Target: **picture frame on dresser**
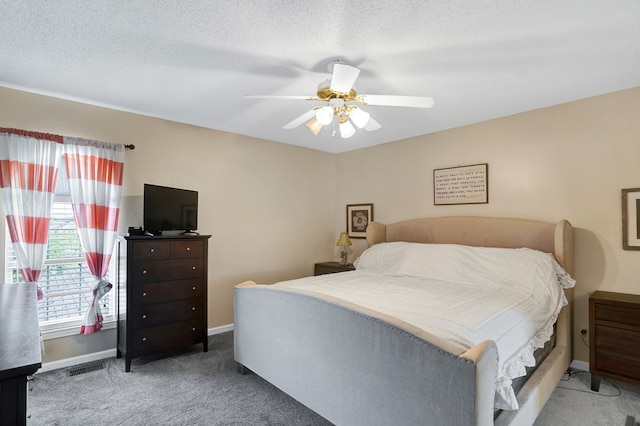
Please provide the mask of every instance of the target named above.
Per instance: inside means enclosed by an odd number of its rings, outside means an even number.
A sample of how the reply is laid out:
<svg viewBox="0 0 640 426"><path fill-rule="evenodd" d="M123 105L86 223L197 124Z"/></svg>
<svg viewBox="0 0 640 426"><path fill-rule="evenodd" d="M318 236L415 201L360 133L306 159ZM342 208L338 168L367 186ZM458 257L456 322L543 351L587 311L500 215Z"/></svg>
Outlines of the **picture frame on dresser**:
<svg viewBox="0 0 640 426"><path fill-rule="evenodd" d="M622 219L622 232L623 250L640 250L640 188L621 189Z"/></svg>
<svg viewBox="0 0 640 426"><path fill-rule="evenodd" d="M350 204L346 206L346 217L347 233L350 238L366 238L366 231L369 224L374 220L373 215L373 203L366 203L364 204Z"/></svg>

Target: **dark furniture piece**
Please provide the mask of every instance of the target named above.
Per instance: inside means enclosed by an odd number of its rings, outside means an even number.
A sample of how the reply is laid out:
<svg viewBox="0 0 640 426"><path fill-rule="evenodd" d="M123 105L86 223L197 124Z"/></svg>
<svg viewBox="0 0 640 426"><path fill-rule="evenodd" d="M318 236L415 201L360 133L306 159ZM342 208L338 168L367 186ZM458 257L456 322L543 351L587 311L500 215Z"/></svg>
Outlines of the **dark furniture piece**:
<svg viewBox="0 0 640 426"><path fill-rule="evenodd" d="M204 351L208 351L207 334L207 283L208 235L198 236L158 237L137 236L119 237L118 246L118 307L117 358L125 356L125 371L129 372L133 358L171 349L202 343Z"/></svg>
<svg viewBox="0 0 640 426"><path fill-rule="evenodd" d="M589 298L589 328L590 356L589 369L592 376L591 389L598 392L602 376L640 386L640 295L634 295L601 291L596 291Z"/></svg>
<svg viewBox="0 0 640 426"><path fill-rule="evenodd" d="M338 262L333 261L331 262L322 262L314 264L314 274L315 276L319 275L335 273L356 270L353 264L342 265Z"/></svg>
<svg viewBox="0 0 640 426"><path fill-rule="evenodd" d="M18 284L0 284L0 425L26 425L27 399L27 377L35 373L41 366L41 351L37 307L37 298L36 285L32 283L22 283Z"/></svg>

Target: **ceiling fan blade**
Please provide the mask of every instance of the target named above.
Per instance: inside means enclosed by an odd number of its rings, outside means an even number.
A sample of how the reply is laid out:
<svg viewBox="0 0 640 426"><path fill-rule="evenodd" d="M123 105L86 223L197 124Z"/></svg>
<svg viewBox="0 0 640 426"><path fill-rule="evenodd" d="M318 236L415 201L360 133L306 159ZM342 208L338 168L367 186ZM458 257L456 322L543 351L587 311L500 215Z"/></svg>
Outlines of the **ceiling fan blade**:
<svg viewBox="0 0 640 426"><path fill-rule="evenodd" d="M304 96L282 95L245 95L244 98L253 99L284 99L307 100L316 100L316 98L309 96Z"/></svg>
<svg viewBox="0 0 640 426"><path fill-rule="evenodd" d="M333 66L333 71L330 86L330 90L341 93L348 93L354 85L356 79L360 73L359 69L346 64L336 63Z"/></svg>
<svg viewBox="0 0 640 426"><path fill-rule="evenodd" d="M370 117L368 122L367 123L363 128L364 130L369 131L374 131L380 129L382 126L376 121L372 118Z"/></svg>
<svg viewBox="0 0 640 426"><path fill-rule="evenodd" d="M316 108L313 109L308 111L296 118L290 122L283 126L283 129L292 129L297 127L314 117L315 117L316 112Z"/></svg>
<svg viewBox="0 0 640 426"><path fill-rule="evenodd" d="M429 97L406 96L384 95L362 95L358 96L358 102L367 105L394 106L425 108L430 108L433 106L434 102L433 98Z"/></svg>

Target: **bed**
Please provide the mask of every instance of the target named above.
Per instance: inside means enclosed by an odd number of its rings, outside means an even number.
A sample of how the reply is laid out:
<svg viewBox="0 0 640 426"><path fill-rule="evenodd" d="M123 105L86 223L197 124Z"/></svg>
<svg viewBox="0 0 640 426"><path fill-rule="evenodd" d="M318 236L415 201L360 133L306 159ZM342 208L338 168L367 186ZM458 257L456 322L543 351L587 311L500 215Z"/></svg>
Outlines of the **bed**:
<svg viewBox="0 0 640 426"><path fill-rule="evenodd" d="M296 281L261 286L249 280L234 288L234 356L240 372L253 371L333 423L340 425L440 425L481 425L532 424L572 360L572 288L563 289L564 306L558 307L553 328L554 345L515 394L517 409L496 409L497 393L503 368L499 355L503 349L500 338L484 340L462 348L460 342L453 341L394 314L321 291L320 280L335 287L331 280L348 280L369 271L359 263L356 271L311 278L312 288ZM430 249L435 246L474 248L484 250L521 249L546 255L568 275L573 273L573 228L567 220L554 223L521 219L461 216L409 220L391 224L371 223L367 230L367 244L383 254L407 243L410 248ZM367 249L362 257L364 264L373 264Z"/></svg>

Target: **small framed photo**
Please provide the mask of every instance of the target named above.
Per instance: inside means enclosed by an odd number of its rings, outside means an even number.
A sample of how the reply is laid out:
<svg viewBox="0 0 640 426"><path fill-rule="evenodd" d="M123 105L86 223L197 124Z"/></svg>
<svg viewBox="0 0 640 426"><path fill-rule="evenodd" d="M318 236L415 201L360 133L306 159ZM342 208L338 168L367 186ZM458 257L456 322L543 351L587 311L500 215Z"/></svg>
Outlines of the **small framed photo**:
<svg viewBox="0 0 640 426"><path fill-rule="evenodd" d="M346 210L347 232L350 238L366 238L366 230L369 224L374 220L373 215L373 204L369 203L370 204L351 204L346 206Z"/></svg>
<svg viewBox="0 0 640 426"><path fill-rule="evenodd" d="M623 249L628 250L640 250L640 188L632 188L630 189L622 189L622 225Z"/></svg>

